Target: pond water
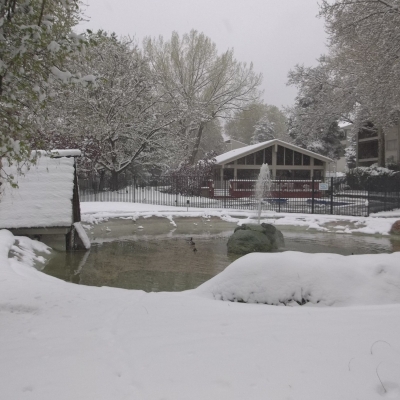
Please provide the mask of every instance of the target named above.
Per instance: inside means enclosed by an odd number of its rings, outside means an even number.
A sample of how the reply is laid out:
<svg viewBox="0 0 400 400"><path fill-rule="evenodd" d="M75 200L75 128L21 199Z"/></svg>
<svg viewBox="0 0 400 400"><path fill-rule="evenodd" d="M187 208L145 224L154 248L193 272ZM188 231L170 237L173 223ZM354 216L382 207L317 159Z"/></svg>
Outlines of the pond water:
<svg viewBox="0 0 400 400"><path fill-rule="evenodd" d="M222 271L239 256L227 255L226 246L227 241L237 224L225 222L217 218L174 218L174 222L164 218L142 218L136 221L131 219L121 220L111 220L105 223L94 225L89 234L92 240L92 249L88 252L60 253L54 252L42 272L64 280L91 286L107 286L148 291L180 291L195 288ZM346 255L355 254L388 253L399 250L400 243L383 237L313 232L297 228L281 227L285 240L285 247L279 251L291 250L313 253L323 252ZM194 246L190 244L189 239L193 238Z"/></svg>

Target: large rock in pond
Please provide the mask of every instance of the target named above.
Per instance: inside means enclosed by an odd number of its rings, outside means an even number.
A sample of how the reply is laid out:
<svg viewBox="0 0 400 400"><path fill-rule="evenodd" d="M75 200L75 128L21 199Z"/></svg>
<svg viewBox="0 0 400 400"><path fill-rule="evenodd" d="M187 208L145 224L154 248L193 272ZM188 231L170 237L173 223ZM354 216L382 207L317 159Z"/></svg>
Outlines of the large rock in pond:
<svg viewBox="0 0 400 400"><path fill-rule="evenodd" d="M254 252L270 252L284 246L284 240L283 235L274 225L263 223L261 225L253 224L244 224L236 228L233 234L229 239L227 244L229 253L238 254L242 255Z"/></svg>
<svg viewBox="0 0 400 400"><path fill-rule="evenodd" d="M390 233L396 235L400 235L400 220L396 220L398 221L394 222L391 228Z"/></svg>

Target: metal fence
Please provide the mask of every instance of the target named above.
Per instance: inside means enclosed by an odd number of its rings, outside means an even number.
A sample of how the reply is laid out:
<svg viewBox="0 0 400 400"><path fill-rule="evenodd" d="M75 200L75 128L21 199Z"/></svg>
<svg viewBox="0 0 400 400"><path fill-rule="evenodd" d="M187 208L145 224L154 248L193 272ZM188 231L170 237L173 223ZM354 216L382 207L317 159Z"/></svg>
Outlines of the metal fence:
<svg viewBox="0 0 400 400"><path fill-rule="evenodd" d="M184 207L237 209L254 210L258 208L259 202L255 197L255 188L256 180L207 180L194 176L162 176L146 179L133 179L129 181L125 179L117 184L118 190L110 190L111 184L106 180L101 182L97 179L79 179L80 201L85 202L93 201L100 202L130 202ZM345 176L338 178L328 178L324 181L316 180L275 180L271 182L271 191L265 195L261 201L262 209L278 212L366 216L373 212L393 210L400 207L400 184L382 180L375 184L355 185L350 186Z"/></svg>

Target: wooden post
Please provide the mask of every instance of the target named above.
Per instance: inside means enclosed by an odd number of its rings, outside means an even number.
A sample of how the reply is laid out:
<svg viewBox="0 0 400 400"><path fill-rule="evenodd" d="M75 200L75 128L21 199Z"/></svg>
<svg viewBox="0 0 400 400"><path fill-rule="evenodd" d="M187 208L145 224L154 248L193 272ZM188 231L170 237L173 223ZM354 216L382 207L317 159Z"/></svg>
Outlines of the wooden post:
<svg viewBox="0 0 400 400"><path fill-rule="evenodd" d="M81 221L80 204L79 197L78 178L77 176L76 161L74 157L74 164L73 195L71 203L72 207L72 215L73 223ZM66 236L66 251L71 251L75 249L75 229L72 224L70 232Z"/></svg>

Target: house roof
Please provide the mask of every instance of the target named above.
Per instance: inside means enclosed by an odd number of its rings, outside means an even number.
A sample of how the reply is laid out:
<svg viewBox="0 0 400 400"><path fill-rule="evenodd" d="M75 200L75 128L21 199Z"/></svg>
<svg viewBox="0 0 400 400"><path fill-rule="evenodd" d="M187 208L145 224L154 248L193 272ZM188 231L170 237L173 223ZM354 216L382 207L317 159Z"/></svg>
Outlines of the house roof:
<svg viewBox="0 0 400 400"><path fill-rule="evenodd" d="M304 149L300 147L287 142L285 142L279 139L274 139L272 140L263 142L232 150L215 157L217 165L223 165L239 158L243 157L260 150L271 146L276 144L299 152L310 156L325 162L332 162L333 160L329 158L308 150Z"/></svg>
<svg viewBox="0 0 400 400"><path fill-rule="evenodd" d="M339 122L338 124L339 128L343 128L342 129L350 126L353 125L352 123L348 122Z"/></svg>
<svg viewBox="0 0 400 400"><path fill-rule="evenodd" d="M22 167L22 174L18 174L16 165L9 166L6 160L2 159L4 172L14 176L14 181L18 184L18 188L14 188L5 181L0 188L0 228L23 228L64 227L71 226L73 222L72 202L74 181L74 158L55 158L47 156L40 156L36 164L26 167Z"/></svg>

